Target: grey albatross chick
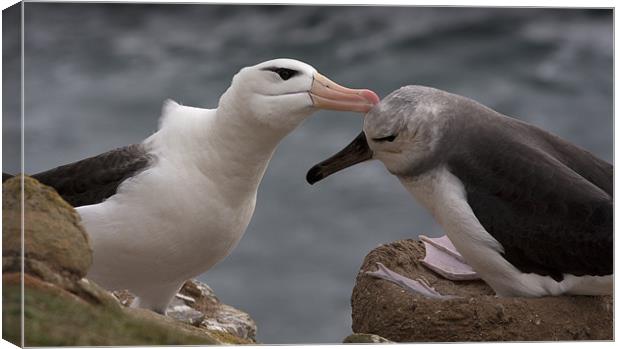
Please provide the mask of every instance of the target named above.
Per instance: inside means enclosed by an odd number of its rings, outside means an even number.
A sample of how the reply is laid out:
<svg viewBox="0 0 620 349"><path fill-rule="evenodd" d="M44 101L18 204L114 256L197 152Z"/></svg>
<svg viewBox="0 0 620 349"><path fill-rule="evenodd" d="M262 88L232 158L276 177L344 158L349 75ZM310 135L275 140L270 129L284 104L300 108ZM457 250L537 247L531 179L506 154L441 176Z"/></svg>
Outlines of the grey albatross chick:
<svg viewBox="0 0 620 349"><path fill-rule="evenodd" d="M138 297L132 305L148 308L163 313L171 299L186 280L205 272L228 255L243 236L255 208L258 187L268 164L279 142L318 109L367 112L379 99L373 91L344 88L321 75L310 65L291 59L276 59L242 69L235 75L230 86L221 97L216 109L206 109L184 106L170 100L164 103L158 131L139 144L122 148L34 175L40 181L55 188L67 201L76 206L93 248L93 264L86 277L109 289L128 289Z"/></svg>
<svg viewBox="0 0 620 349"><path fill-rule="evenodd" d="M499 296L515 296L534 297L565 294L580 295L599 295L612 293L613 272L613 166L579 147L537 127L503 115L468 98L424 86L406 86L392 93L366 114L362 133L341 152L315 166L308 172L307 179L311 184L354 164L377 158L431 214L442 227L460 255Z"/></svg>

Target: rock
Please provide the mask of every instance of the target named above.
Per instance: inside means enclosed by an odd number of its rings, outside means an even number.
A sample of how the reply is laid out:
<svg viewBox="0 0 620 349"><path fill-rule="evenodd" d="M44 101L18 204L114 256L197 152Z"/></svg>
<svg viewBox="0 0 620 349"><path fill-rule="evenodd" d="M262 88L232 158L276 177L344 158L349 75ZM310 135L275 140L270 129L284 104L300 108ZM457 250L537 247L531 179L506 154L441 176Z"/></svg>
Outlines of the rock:
<svg viewBox="0 0 620 349"><path fill-rule="evenodd" d="M89 245L88 238L80 223L80 219L76 211L57 194L54 189L48 187L29 177L24 177L24 221L25 269L31 271L47 280L59 279L60 275L74 279L79 279L85 275L92 262L92 251ZM21 242L21 176L16 176L3 183L3 271L7 272L20 270Z"/></svg>
<svg viewBox="0 0 620 349"><path fill-rule="evenodd" d="M211 314L207 314L207 316L201 324L201 327L204 327L213 331L218 331L227 333L237 337L254 341L255 339L257 327L253 319L247 314L227 304L221 304L221 306Z"/></svg>
<svg viewBox="0 0 620 349"><path fill-rule="evenodd" d="M135 297L133 294L132 294L127 290L116 290L111 293L117 298L121 305L126 306L130 306Z"/></svg>
<svg viewBox="0 0 620 349"><path fill-rule="evenodd" d="M183 301L186 308L182 308L185 314L181 316L186 318L194 316L199 316L195 312L203 314L203 319L199 322L198 327L204 328L213 331L219 331L244 339L251 341L255 341L257 326L253 319L246 313L231 306L221 303L211 288L207 285L196 280L187 280L176 297L175 302ZM173 316L169 311L174 310L174 305L168 308L168 315Z"/></svg>
<svg viewBox="0 0 620 349"><path fill-rule="evenodd" d="M196 280L186 281L169 306L166 311L166 315L185 323L217 333L224 335L229 335L250 342L255 342L257 327L255 322L248 314L229 305L221 303L211 288L207 285ZM114 292L120 303L128 307L135 296L126 290Z"/></svg>
<svg viewBox="0 0 620 349"><path fill-rule="evenodd" d="M391 341L379 336L374 334L359 333L355 333L346 337L343 341L343 343L395 343Z"/></svg>
<svg viewBox="0 0 620 349"><path fill-rule="evenodd" d="M168 308L166 315L170 317L174 318L182 322L184 322L194 326L200 326L206 315L181 302L175 299Z"/></svg>
<svg viewBox="0 0 620 349"><path fill-rule="evenodd" d="M65 346L190 345L241 344L255 343L248 337L235 337L232 331L215 331L203 325L205 315L194 310L188 311L185 303L199 303L194 296L182 295L177 306L182 306L181 313L188 318L183 321L155 313L149 310L123 307L116 297L89 280L82 278L87 272L92 260L92 254L86 234L80 225L78 214L51 189L28 177L24 177L25 209L25 239L26 253L24 283L24 325L25 343L21 343L21 332L22 296L20 256L21 192L19 177L3 182L3 303L2 314L3 338L17 345L36 346ZM209 300L202 300L203 307L216 299L207 285L192 285L188 290L209 296ZM237 321L244 322L250 316L243 314ZM216 308L225 306L220 303Z"/></svg>
<svg viewBox="0 0 620 349"><path fill-rule="evenodd" d="M588 296L573 296L530 298L500 298L495 296L491 288L482 281L463 281L453 282L443 278L421 265L425 252L421 242L413 240L402 240L377 247L367 255L357 276L351 300L352 308L353 331L357 333L373 333L396 342L451 341L517 341L584 340L613 340L613 296L592 297ZM437 300L406 292L396 284L366 275L364 271L375 271L378 261L392 270L410 278L422 278L440 293L460 296L460 298L445 300Z"/></svg>

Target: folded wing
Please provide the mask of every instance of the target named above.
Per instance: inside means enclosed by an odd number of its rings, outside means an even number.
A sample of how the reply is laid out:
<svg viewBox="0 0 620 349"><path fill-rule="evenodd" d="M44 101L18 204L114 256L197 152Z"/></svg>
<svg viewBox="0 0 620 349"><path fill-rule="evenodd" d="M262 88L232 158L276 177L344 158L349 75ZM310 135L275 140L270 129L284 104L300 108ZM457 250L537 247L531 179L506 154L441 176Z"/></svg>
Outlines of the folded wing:
<svg viewBox="0 0 620 349"><path fill-rule="evenodd" d="M564 273L576 275L608 275L613 273L613 166L597 158L590 153L537 127L500 115L483 121L475 127L464 126L461 130L461 143L448 160L449 169L465 184L468 203L483 226L505 249L504 257L521 271L548 275L559 281Z"/></svg>
<svg viewBox="0 0 620 349"><path fill-rule="evenodd" d="M143 145L135 144L109 151L105 153L33 175L32 177L47 185L52 187L68 202L75 207L99 203L116 193L118 186L128 178L149 167L149 164L153 161L153 157L147 152Z"/></svg>

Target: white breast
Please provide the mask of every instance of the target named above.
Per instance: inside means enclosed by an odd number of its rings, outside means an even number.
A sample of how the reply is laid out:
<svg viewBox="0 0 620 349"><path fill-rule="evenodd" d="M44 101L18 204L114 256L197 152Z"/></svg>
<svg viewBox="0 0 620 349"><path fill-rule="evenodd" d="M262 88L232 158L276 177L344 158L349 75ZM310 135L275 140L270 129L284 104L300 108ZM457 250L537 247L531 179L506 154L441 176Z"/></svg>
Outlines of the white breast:
<svg viewBox="0 0 620 349"><path fill-rule="evenodd" d="M108 288L132 288L133 284L165 282L172 280L183 280L201 274L228 255L242 237L254 211L257 188L271 153L251 159L242 164L245 152L230 146L222 147L213 135L218 132L215 111L175 105L169 105L160 130L144 142L156 157L155 165L120 185L116 194L103 203L78 208L84 225L90 236L94 252L94 263L88 276ZM235 152L236 157L228 154Z"/></svg>
<svg viewBox="0 0 620 349"><path fill-rule="evenodd" d="M459 252L474 269L480 273L480 268L490 272L490 263L484 262L489 258L497 259L503 248L482 226L467 203L464 189L462 183L446 169L442 167L422 176L413 179L405 178L400 178L401 182L419 202L425 206L444 229L446 233Z"/></svg>

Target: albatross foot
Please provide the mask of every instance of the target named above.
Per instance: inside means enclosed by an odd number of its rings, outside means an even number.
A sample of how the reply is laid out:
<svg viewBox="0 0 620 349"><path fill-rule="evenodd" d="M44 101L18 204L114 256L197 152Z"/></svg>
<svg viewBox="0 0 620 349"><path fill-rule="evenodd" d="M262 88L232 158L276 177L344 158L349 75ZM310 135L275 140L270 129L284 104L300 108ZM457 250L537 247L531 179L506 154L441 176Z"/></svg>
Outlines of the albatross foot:
<svg viewBox="0 0 620 349"><path fill-rule="evenodd" d="M383 264L378 262L377 265L378 269L375 271L366 271L365 274L386 280L394 283L406 290L415 294L419 294L429 298L446 300L449 299L458 298L457 296L449 295L442 295L433 288L424 280L419 278L414 280L401 275L384 266Z"/></svg>
<svg viewBox="0 0 620 349"><path fill-rule="evenodd" d="M468 280L476 280L480 278L474 270L468 265L460 254L456 249L447 236L443 236L438 238L430 238L424 235L420 235L420 240L424 243L426 254L421 263L428 268L449 280L457 281Z"/></svg>

